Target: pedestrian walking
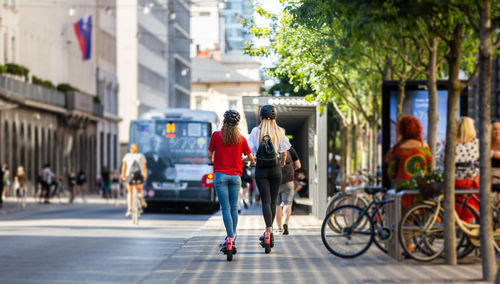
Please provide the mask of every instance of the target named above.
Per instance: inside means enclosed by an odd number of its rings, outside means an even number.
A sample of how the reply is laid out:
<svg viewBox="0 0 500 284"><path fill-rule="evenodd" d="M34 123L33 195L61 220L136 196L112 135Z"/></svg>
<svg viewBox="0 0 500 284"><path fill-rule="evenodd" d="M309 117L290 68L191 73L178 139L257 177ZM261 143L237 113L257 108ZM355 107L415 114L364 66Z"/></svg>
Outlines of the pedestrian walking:
<svg viewBox="0 0 500 284"><path fill-rule="evenodd" d="M251 169L248 164L248 162L244 162L243 165L241 179L241 188L239 197L238 212L240 213L242 207L246 209L248 209L248 204L247 200L249 191L249 187L253 180Z"/></svg>
<svg viewBox="0 0 500 284"><path fill-rule="evenodd" d="M73 168L70 167L68 171L67 178L68 187L69 195L69 203L73 203L75 195L76 177Z"/></svg>
<svg viewBox="0 0 500 284"><path fill-rule="evenodd" d="M228 260L232 260L232 256L236 251L236 247L234 243L238 220L238 197L241 186L242 166L242 156L246 156L243 161L250 161L255 166L255 160L251 152L246 140L240 133L238 127L240 119L240 114L234 110L229 110L224 113L223 127L221 131L215 131L211 137L208 149L208 158L213 164L215 178L214 183L217 196L221 205L223 219L226 231L226 238L222 246L221 251L228 255Z"/></svg>
<svg viewBox="0 0 500 284"><path fill-rule="evenodd" d="M274 237L272 227L276 213L276 203L282 176L281 167L285 166L286 158L286 152L291 146L283 128L279 127L276 122L277 113L276 108L272 105L264 105L260 111L260 116L261 122L258 126L253 128L248 139L248 143L251 150L256 156L257 161L255 173L255 179L261 197L262 207L262 211L266 227L264 234L260 238L261 245L265 248L265 252L269 253L274 244Z"/></svg>
<svg viewBox="0 0 500 284"><path fill-rule="evenodd" d="M3 174L2 185L2 196L3 200L5 200L10 184L10 173L9 168L7 164L3 164L2 168Z"/></svg>
<svg viewBox="0 0 500 284"><path fill-rule="evenodd" d="M297 153L293 147L291 147L287 152L285 165L282 169L282 179L278 194L277 207L276 220L278 227L278 233L282 233L284 235L289 235L289 228L288 226L292 211L292 207L295 190L294 178L295 174L295 170L301 168L301 163ZM284 217L284 223L282 218Z"/></svg>
<svg viewBox="0 0 500 284"><path fill-rule="evenodd" d="M43 179L42 188L42 196L44 197L44 201L45 205L50 203L49 198L50 200L50 188L52 184L55 174L52 172L50 163L47 163L44 167L43 171L42 172L42 181Z"/></svg>
<svg viewBox="0 0 500 284"><path fill-rule="evenodd" d="M20 201L23 208L25 207L26 190L25 186L26 176L24 168L25 167L19 166L15 177L15 183L14 181L16 196L19 203Z"/></svg>
<svg viewBox="0 0 500 284"><path fill-rule="evenodd" d="M144 199L143 190L143 185L147 177L147 167L146 160L145 156L141 153L139 153L139 148L137 144L131 144L130 148L130 152L125 155L122 162L122 179L127 181L127 193L128 191L126 217L131 217L132 213L131 209L132 207L133 191L134 185L137 191L137 196L139 197L142 207L146 207L148 205Z"/></svg>
<svg viewBox="0 0 500 284"><path fill-rule="evenodd" d="M88 202L86 200L85 193L86 195L86 185L87 181L86 172L85 168L81 168L76 177L75 195L74 198L79 194L81 194L82 200L84 203Z"/></svg>
<svg viewBox="0 0 500 284"><path fill-rule="evenodd" d="M111 186L110 181L110 173L107 167L105 166L104 165L101 169L101 185L103 196L104 198L109 199L110 197Z"/></svg>
<svg viewBox="0 0 500 284"><path fill-rule="evenodd" d="M116 202L120 193L120 176L118 170L114 170L112 173L111 180L111 194L113 198L114 198Z"/></svg>

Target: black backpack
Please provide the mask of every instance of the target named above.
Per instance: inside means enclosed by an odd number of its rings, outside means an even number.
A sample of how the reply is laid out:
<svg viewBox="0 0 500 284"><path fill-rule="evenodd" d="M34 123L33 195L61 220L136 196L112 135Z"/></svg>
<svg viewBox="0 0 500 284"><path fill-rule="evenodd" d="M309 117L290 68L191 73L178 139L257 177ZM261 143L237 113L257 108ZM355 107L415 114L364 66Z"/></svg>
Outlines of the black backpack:
<svg viewBox="0 0 500 284"><path fill-rule="evenodd" d="M256 158L257 158L256 167L263 168L271 168L277 166L279 162L278 158L278 154L277 154L271 141L271 139L269 135L264 135L257 151Z"/></svg>

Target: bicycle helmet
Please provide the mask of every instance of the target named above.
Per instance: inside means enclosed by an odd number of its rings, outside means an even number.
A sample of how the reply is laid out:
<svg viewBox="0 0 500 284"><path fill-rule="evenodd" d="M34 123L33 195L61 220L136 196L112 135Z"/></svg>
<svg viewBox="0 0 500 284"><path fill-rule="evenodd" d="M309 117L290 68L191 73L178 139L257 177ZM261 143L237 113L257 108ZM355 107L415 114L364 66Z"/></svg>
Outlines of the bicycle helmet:
<svg viewBox="0 0 500 284"><path fill-rule="evenodd" d="M276 119L277 113L276 109L273 105L269 105L269 104L261 107L260 113L260 117L264 119Z"/></svg>
<svg viewBox="0 0 500 284"><path fill-rule="evenodd" d="M240 114L235 110L229 110L224 113L224 123L225 123L231 126L235 126L240 120Z"/></svg>

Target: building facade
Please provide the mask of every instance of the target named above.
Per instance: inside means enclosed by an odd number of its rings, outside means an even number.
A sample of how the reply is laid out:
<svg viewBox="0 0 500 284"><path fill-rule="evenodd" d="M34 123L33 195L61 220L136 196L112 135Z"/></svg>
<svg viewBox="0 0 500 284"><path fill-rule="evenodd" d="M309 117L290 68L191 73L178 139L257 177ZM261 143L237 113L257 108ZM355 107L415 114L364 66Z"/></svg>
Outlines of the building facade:
<svg viewBox="0 0 500 284"><path fill-rule="evenodd" d="M34 191L37 177L43 165L48 162L57 176L65 178L70 168L76 171L83 169L87 172L89 189L94 189L93 182L99 173L99 168L105 163L112 169L118 168L118 143L107 137L117 137L118 129L116 63L113 59L115 47L115 0L98 0L92 1L74 0L63 3L44 3L38 2L28 3L20 1L6 0L0 8L2 38L0 62L3 64L12 63L29 68L29 75L25 77L18 76L8 72L0 75L0 132L3 138L0 148L0 162L9 165L14 176L17 166L24 166L28 177L28 192ZM84 61L73 24L83 17L91 19L90 58ZM56 85L64 83L75 87L80 90L60 92L50 87L43 87L35 83L36 77ZM102 143L106 147L97 147Z"/></svg>
<svg viewBox="0 0 500 284"><path fill-rule="evenodd" d="M117 30L117 49L118 77L120 88L119 113L123 120L120 124L120 135L119 140L123 147L128 143L130 121L136 119L142 114L154 108L181 107L188 107L190 99L190 64L189 47L190 41L189 16L189 1L181 0L141 0L137 1L123 0L118 0Z"/></svg>
<svg viewBox="0 0 500 284"><path fill-rule="evenodd" d="M196 109L216 111L220 117L227 109L234 109L241 113L242 119L239 125L243 134L248 132L245 115L243 111L243 96L259 96L262 83L260 77L260 63L249 56L243 54L241 49L246 41L251 39L244 29L240 19L250 16L251 11L245 0L230 0L221 2L198 0L193 2L191 9L191 35L193 39L191 47L193 56L192 61L192 85L191 108Z"/></svg>

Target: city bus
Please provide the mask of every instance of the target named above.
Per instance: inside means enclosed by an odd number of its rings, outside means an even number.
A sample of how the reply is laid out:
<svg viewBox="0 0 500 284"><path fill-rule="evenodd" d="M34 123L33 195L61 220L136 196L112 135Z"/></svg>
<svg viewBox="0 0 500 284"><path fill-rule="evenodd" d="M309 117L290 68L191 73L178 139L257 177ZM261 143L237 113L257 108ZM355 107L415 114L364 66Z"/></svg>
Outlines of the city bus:
<svg viewBox="0 0 500 284"><path fill-rule="evenodd" d="M136 143L139 147L139 151L145 155L147 163L148 175L144 185L144 193L146 201L154 208L161 207L181 206L185 208L201 208L211 210L217 210L219 205L213 185L213 168L207 157L209 141L212 133L219 126L219 120L216 112L185 109L173 109L166 109L152 110L144 114L137 120L131 121L129 144Z"/></svg>

